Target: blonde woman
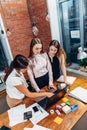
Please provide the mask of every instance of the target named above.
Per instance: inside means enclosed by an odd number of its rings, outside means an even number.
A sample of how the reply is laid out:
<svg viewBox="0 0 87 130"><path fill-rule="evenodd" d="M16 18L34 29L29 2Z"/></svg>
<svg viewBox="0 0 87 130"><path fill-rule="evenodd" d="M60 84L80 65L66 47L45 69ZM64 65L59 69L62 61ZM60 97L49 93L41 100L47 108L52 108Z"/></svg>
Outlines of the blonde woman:
<svg viewBox="0 0 87 130"><path fill-rule="evenodd" d="M53 79L56 80L60 77L60 69L62 72L64 77L64 81L66 84L70 84L67 82L66 75L66 55L64 50L57 40L52 40L49 45L48 57L49 57L52 68L53 74Z"/></svg>

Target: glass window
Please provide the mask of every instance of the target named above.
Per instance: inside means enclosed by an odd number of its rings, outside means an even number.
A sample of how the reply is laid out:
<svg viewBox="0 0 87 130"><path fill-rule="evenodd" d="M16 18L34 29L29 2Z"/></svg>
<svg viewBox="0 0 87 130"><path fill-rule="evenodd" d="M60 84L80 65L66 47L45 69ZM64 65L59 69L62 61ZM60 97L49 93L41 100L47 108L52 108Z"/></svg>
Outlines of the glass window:
<svg viewBox="0 0 87 130"><path fill-rule="evenodd" d="M84 47L86 50L87 51L86 47L87 49L87 0L84 0L83 3L83 7L84 11L83 9L84 13Z"/></svg>
<svg viewBox="0 0 87 130"><path fill-rule="evenodd" d="M77 58L78 48L81 44L80 41L81 43L80 30L80 13L79 4L79 0L69 0L65 1L59 3L59 8L61 15L61 20L60 18L61 24L62 36L63 46L67 55L67 61L69 60L73 63L77 63Z"/></svg>

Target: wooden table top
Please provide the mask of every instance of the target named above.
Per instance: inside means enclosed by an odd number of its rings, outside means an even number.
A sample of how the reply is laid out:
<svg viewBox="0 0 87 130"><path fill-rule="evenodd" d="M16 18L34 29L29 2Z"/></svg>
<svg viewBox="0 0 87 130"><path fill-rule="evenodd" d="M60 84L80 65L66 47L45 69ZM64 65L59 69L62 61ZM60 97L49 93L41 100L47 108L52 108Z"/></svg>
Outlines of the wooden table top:
<svg viewBox="0 0 87 130"><path fill-rule="evenodd" d="M70 88L68 92L66 93L65 97L67 97L72 103L72 105L77 104L78 104L78 109L75 111L71 112L67 114L62 113L61 119L62 117L63 121L60 123L62 124L58 124L54 122L54 120L57 116L56 113L52 115L50 114L50 110L53 109L55 109L55 104L51 106L51 107L47 109L47 111L49 114L49 116L48 116L38 123L38 125L40 125L48 128L52 130L71 130L71 129L74 125L77 122L87 109L87 105L75 99L68 96L68 93L73 89L78 86L80 86L87 89L87 80L82 78L77 78ZM33 125L30 121L26 121L26 122L18 124L12 127L11 126L11 130L22 130L26 127L30 128L34 126ZM9 113L5 112L1 114L0 117L0 127L4 125L9 127L9 121L8 114ZM25 103L28 107L30 103L31 105L32 101L28 98L26 98L23 103ZM61 100L56 103L57 104L59 104L63 102Z"/></svg>

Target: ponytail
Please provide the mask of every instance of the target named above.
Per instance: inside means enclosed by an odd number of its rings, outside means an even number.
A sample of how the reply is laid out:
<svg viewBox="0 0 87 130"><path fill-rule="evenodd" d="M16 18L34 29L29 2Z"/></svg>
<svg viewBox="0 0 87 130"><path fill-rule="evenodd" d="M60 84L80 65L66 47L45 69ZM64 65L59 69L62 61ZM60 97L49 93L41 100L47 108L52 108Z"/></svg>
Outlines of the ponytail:
<svg viewBox="0 0 87 130"><path fill-rule="evenodd" d="M5 82L7 78L14 68L14 63L13 62L15 61L12 61L8 70L4 78L4 82Z"/></svg>
<svg viewBox="0 0 87 130"><path fill-rule="evenodd" d="M16 55L14 59L11 63L7 73L5 76L4 80L6 83L7 78L12 71L14 69L18 70L26 68L28 66L28 62L29 62L27 58L24 56L20 54L19 54L17 55Z"/></svg>

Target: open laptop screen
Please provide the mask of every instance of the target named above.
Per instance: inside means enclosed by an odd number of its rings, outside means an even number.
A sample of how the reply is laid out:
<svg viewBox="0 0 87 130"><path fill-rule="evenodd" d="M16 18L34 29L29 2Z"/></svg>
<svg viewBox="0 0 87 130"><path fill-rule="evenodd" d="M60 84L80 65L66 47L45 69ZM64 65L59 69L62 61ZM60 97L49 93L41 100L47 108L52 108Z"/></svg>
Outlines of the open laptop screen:
<svg viewBox="0 0 87 130"><path fill-rule="evenodd" d="M34 100L39 104L39 105L45 109L49 107L55 103L59 100L65 95L67 88L66 86L65 88L61 89L62 90L58 89L52 93L54 93L54 95L53 96L49 98L47 97L41 97Z"/></svg>

